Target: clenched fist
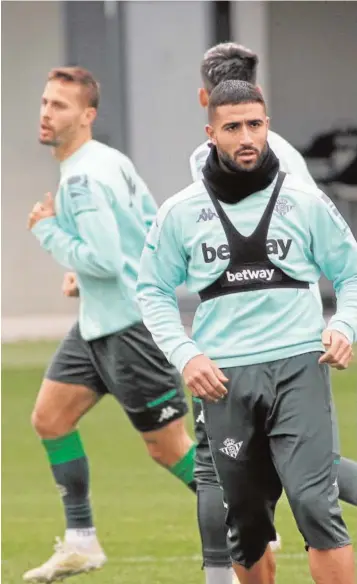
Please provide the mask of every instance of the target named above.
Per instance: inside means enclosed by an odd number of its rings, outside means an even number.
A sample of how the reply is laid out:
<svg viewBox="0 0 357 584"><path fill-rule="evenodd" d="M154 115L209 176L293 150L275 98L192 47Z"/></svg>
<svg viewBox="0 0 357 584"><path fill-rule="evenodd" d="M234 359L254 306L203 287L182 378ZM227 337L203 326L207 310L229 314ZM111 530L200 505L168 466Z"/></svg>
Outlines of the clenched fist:
<svg viewBox="0 0 357 584"><path fill-rule="evenodd" d="M79 295L79 290L77 285L77 281L76 274L73 272L68 272L66 273L65 273L62 285L62 291L65 296L70 297L78 297Z"/></svg>
<svg viewBox="0 0 357 584"><path fill-rule="evenodd" d="M322 336L322 341L326 349L326 351L323 356L319 359L319 363L327 363L332 367L340 370L347 368L353 356L352 346L348 339L341 333L335 330L324 330Z"/></svg>
<svg viewBox="0 0 357 584"><path fill-rule="evenodd" d="M186 384L194 396L211 401L217 401L222 398L227 394L227 390L223 383L228 381L228 380L219 368L215 364L214 362L204 355L198 355L190 360L185 367L183 371L183 377Z"/></svg>
<svg viewBox="0 0 357 584"><path fill-rule="evenodd" d="M53 198L51 193L46 193L44 202L37 202L34 206L31 212L28 217L27 227L30 231L40 220L50 217L55 216L55 207Z"/></svg>

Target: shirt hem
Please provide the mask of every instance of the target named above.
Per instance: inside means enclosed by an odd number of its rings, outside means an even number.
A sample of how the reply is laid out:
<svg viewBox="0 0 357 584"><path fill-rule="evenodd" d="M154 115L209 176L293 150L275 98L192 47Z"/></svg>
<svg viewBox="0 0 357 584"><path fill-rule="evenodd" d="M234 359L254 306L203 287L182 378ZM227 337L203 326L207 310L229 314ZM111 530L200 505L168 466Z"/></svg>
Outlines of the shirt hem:
<svg viewBox="0 0 357 584"><path fill-rule="evenodd" d="M216 357L208 355L215 363L218 367L223 368L261 364L269 362L277 361L316 351L321 352L325 351L324 347L321 342L315 342L307 343L307 344L295 346L293 347L279 348L261 353L230 357Z"/></svg>
<svg viewBox="0 0 357 584"><path fill-rule="evenodd" d="M79 320L79 327L81 335L84 340L89 342L115 334L123 333L134 326L139 324L143 324L143 320L139 318L134 320L129 324L123 325L125 326L110 327L103 329L100 333L94 334L86 334L85 327Z"/></svg>

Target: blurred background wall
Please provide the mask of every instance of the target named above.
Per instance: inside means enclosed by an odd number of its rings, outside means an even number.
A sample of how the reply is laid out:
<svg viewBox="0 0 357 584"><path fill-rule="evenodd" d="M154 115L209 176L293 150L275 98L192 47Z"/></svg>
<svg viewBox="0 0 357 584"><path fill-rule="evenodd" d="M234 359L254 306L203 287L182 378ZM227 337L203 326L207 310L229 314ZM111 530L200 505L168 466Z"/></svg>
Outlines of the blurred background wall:
<svg viewBox="0 0 357 584"><path fill-rule="evenodd" d="M219 41L235 40L258 52L260 57L259 80L267 99L274 128L303 152L314 176L333 199L357 235L357 123L355 110L357 99L357 2L253 2L143 1L111 2L64 1L5 1L1 3L2 19L2 339L63 334L77 309L77 301L62 298L60 290L63 270L41 250L37 242L26 230L26 218L33 204L49 190L56 192L58 168L48 151L36 142L40 99L48 70L57 65L79 64L92 70L102 85L102 102L94 136L130 155L159 203L190 182L188 159L191 152L204 138L205 115L198 105L199 66L204 50ZM331 297L331 286L322 279L321 288L327 303Z"/></svg>

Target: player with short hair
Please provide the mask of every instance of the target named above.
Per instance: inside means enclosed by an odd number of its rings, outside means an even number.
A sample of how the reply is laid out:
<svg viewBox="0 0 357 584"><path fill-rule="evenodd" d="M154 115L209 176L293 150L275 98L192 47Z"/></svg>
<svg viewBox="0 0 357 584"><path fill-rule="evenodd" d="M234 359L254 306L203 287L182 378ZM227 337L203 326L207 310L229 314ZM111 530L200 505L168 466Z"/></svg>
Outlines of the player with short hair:
<svg viewBox="0 0 357 584"><path fill-rule="evenodd" d="M274 513L276 504L284 488L297 524L308 550L311 576L316 584L355 584L354 554L338 501L339 444L328 367L347 368L353 356L352 344L357 338L357 243L348 226L328 197L318 189L280 170L278 160L267 141L269 122L262 94L251 83L225 80L212 91L209 104L209 123L205 128L213 145L203 170L204 180L195 182L167 200L162 206L148 236L141 260L137 290L144 321L168 359L177 367L194 396L203 399L206 429L227 506L228 535L234 569L241 584L275 584L275 561L268 543L275 538ZM174 300L177 287L184 283L202 299L194 319L192 340L186 335ZM337 310L326 327L320 303L310 286L319 280L322 271L333 282L337 295ZM201 208L212 207L217 216L209 222L197 223Z"/></svg>
<svg viewBox="0 0 357 584"><path fill-rule="evenodd" d="M226 540L225 511L223 505L222 491L219 487L217 480L204 423L204 416L201 399L193 397L193 402L196 442L197 440L195 475L197 482L198 508L198 516L206 577L206 584L230 584L232 580L231 562ZM226 42L214 46L207 50L203 58L200 69L203 86L199 90L199 101L202 107L207 108L211 91L222 81L231 79L245 81L255 84L257 77L258 57L253 51L234 42ZM288 142L278 134L268 129L268 144L279 159L281 169L288 173L293 174L315 188L316 185L301 154ZM340 499L357 506L357 462L341 457L339 479ZM211 141L208 139L196 148L190 158L191 173L193 181L202 179L202 169L205 164L210 151ZM206 221L210 222L216 218L215 210L209 207L202 209L197 220L198 224ZM315 294L318 302L322 304L318 282L310 287ZM279 535L278 540L270 543L273 550L279 550L281 543ZM286 211L282 205L281 212ZM282 250L282 257L286 251Z"/></svg>
<svg viewBox="0 0 357 584"><path fill-rule="evenodd" d="M40 142L52 148L53 156L60 162L61 179L55 198L48 194L45 201L36 203L29 216L28 226L43 247L55 260L73 273L66 274L63 286L64 293L69 296L80 295L79 319L62 342L54 356L45 375L32 415L32 423L47 453L55 481L62 497L66 518L65 540L57 544L55 554L44 564L24 574L25 581L48 582L101 567L107 560L96 536L89 497L89 464L77 427L80 419L106 394L111 394L119 401L136 430L140 433L152 458L195 491L193 472L195 447L185 428L184 417L188 410L179 373L168 361L155 344L143 323L135 295L138 266L146 235L156 214L157 207L145 184L128 158L118 151L92 139L92 125L96 117L99 101L99 86L91 73L79 67L64 67L50 71L42 98L41 111Z"/></svg>
<svg viewBox="0 0 357 584"><path fill-rule="evenodd" d="M255 84L257 77L258 57L253 51L234 42L226 42L214 46L207 50L202 60L200 70L203 86L199 90L199 102L202 107L207 108L211 91L221 82L227 80L240 80ZM300 153L286 140L278 134L269 129L268 134L268 140L271 147L280 159L282 157L281 163L287 172L298 174L307 182L316 185L309 172L306 164ZM210 141L207 140L196 148L190 158L191 173L194 180L201 178L201 173L210 149Z"/></svg>

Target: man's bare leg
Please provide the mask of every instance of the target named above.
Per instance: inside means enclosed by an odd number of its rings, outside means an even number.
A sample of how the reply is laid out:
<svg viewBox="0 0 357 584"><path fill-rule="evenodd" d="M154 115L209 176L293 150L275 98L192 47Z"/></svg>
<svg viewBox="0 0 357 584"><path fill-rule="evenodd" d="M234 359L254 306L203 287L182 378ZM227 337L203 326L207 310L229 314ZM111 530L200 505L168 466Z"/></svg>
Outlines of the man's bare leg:
<svg viewBox="0 0 357 584"><path fill-rule="evenodd" d="M347 546L335 549L327 550L323 551L309 548L309 557L310 571L315 584L356 584L356 577L354 555L352 545Z"/></svg>
<svg viewBox="0 0 357 584"><path fill-rule="evenodd" d="M276 567L274 555L269 545L264 554L258 562L249 569L245 568L239 564L233 562L233 567L237 577L238 577L240 584L275 584L275 577Z"/></svg>

